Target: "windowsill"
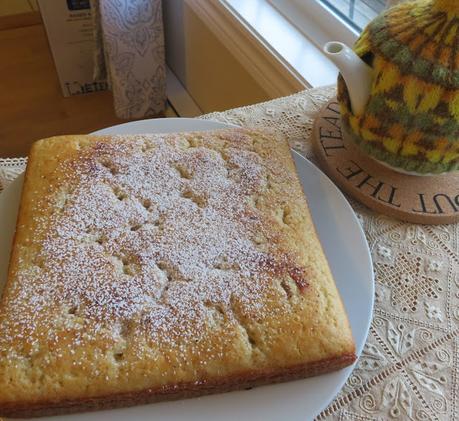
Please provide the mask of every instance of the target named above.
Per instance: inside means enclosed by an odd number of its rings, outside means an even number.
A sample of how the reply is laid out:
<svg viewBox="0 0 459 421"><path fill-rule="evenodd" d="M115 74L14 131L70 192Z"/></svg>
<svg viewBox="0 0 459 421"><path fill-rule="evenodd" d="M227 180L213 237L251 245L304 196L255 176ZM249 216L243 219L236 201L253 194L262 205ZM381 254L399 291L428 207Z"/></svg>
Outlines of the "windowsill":
<svg viewBox="0 0 459 421"><path fill-rule="evenodd" d="M314 43L299 30L272 5L266 0L221 0L221 3L231 11L237 19L239 24L243 25L281 62L307 87L314 87L335 84L338 72L336 67Z"/></svg>

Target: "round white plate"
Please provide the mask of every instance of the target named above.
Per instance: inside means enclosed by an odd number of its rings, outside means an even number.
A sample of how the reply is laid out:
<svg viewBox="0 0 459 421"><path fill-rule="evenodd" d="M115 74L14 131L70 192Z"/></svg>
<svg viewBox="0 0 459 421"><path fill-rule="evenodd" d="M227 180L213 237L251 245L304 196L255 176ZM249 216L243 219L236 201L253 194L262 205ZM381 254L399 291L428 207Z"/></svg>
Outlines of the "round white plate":
<svg viewBox="0 0 459 421"><path fill-rule="evenodd" d="M311 420L332 401L343 385L352 370L352 366L336 372L307 379L260 387L252 389L171 402L167 402L129 408L49 418L50 421L109 421L182 420L264 420L281 420L286 417L290 420ZM313 219L347 311L359 355L366 340L372 315L374 296L374 281L370 252L362 229L352 209L337 187L316 167L293 151L296 166L312 213ZM100 130L94 134L129 134L156 133L215 129L229 126L221 123L202 120L169 118L136 121ZM0 195L0 288L6 277L6 268L9 256L23 180L22 175Z"/></svg>

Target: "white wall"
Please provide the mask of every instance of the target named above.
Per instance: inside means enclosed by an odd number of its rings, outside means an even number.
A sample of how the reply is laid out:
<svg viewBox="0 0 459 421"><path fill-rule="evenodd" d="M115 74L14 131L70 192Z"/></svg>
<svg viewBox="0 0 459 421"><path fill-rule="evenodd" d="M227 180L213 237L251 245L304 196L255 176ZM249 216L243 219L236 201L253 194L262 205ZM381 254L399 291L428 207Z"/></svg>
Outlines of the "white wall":
<svg viewBox="0 0 459 421"><path fill-rule="evenodd" d="M163 9L166 45L166 57L168 65L175 74L204 113L222 110L263 101L270 99L268 95L219 41L215 36L186 4L184 0L163 0Z"/></svg>

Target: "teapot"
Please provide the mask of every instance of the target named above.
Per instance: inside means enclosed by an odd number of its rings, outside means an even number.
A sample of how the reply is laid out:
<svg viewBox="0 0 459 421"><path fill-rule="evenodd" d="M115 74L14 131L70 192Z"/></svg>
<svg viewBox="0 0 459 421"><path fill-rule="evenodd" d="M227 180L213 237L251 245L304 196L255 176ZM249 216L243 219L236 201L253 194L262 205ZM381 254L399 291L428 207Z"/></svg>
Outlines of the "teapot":
<svg viewBox="0 0 459 421"><path fill-rule="evenodd" d="M325 52L341 71L338 77L338 95L343 129L349 136L366 154L397 171L418 175L433 175L459 170L459 0L417 0L400 4L381 14L366 27L352 49L340 42L329 42L324 47Z"/></svg>

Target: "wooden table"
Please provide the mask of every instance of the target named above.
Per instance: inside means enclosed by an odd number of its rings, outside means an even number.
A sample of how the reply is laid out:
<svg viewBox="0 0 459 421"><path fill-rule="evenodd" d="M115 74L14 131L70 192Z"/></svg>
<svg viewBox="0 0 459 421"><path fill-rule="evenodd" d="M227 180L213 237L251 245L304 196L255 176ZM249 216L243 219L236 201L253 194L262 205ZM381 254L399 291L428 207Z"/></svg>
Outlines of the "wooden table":
<svg viewBox="0 0 459 421"><path fill-rule="evenodd" d="M0 17L0 157L13 157L27 154L31 144L34 140L55 135L74 133L87 133L97 129L124 122L115 116L112 104L112 95L109 91L63 98L44 28L38 13L24 13L26 14Z"/></svg>

